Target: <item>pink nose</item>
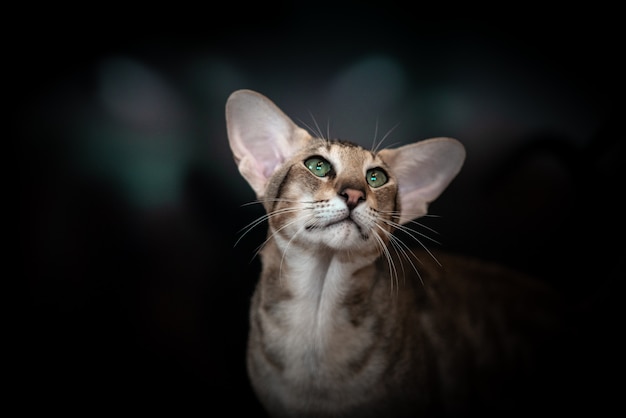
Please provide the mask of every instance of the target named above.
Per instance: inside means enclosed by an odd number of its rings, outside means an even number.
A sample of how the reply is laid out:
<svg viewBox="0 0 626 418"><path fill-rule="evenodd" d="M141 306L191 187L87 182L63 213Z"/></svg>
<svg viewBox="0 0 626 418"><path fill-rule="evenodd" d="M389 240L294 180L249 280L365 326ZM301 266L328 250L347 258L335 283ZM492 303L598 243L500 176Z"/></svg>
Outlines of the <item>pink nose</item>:
<svg viewBox="0 0 626 418"><path fill-rule="evenodd" d="M351 210L355 208L359 202L364 200L365 198L364 192L355 189L347 188L341 192L341 196L345 198L348 208Z"/></svg>

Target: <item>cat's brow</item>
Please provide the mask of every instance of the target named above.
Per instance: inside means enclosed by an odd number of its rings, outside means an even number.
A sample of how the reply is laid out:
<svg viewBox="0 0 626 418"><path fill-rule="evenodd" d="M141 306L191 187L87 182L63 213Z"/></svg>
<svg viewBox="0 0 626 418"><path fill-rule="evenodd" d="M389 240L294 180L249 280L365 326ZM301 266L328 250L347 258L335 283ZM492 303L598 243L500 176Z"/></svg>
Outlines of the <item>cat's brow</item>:
<svg viewBox="0 0 626 418"><path fill-rule="evenodd" d="M330 152L333 146L337 146L349 149L350 150L354 150L366 153L370 155L372 159L376 158L376 150L368 150L356 143L348 140L338 139L334 139L329 141L325 141L325 148L327 152Z"/></svg>

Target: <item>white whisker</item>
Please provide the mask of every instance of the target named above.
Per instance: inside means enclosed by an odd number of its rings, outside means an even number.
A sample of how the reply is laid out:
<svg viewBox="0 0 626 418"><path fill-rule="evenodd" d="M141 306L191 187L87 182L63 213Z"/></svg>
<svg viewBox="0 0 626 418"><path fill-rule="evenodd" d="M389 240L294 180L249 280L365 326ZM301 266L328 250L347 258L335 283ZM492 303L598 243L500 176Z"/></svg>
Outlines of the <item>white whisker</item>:
<svg viewBox="0 0 626 418"><path fill-rule="evenodd" d="M298 119L301 124L308 129L311 134L316 137L323 140L328 141L330 137L330 122L328 119L326 130L326 136L323 132L316 119L313 114L309 110L309 114L313 122L314 127L310 125L300 119Z"/></svg>
<svg viewBox="0 0 626 418"><path fill-rule="evenodd" d="M390 237L390 241L392 245L396 250L401 252L404 257L409 263L414 271L417 275L423 286L423 280L418 268L413 262L411 256L417 261L421 263L421 261L415 254L408 245L398 238L392 235Z"/></svg>
<svg viewBox="0 0 626 418"><path fill-rule="evenodd" d="M375 139L374 142L373 147L371 151L375 153L379 151L381 148L383 143L390 135L399 125L400 124L399 122L390 129L387 132L381 139L377 144ZM376 139L378 128L378 120L377 118L376 125L376 132L375 137ZM393 143L388 146L391 147L398 144L399 143Z"/></svg>
<svg viewBox="0 0 626 418"><path fill-rule="evenodd" d="M399 258L403 258L407 260L418 277L423 285L423 280L420 273L418 268L413 262L411 258L413 258L421 263L419 259L407 244L397 237L392 233L383 228L380 224L376 223L376 226L387 235L390 244L394 249ZM403 278L405 273L404 268L404 264L400 263L403 270ZM384 223L389 222L383 219L381 219Z"/></svg>
<svg viewBox="0 0 626 418"><path fill-rule="evenodd" d="M384 222L396 229L405 233L410 236L417 241L420 241L412 234L414 233L438 245L441 245L441 243L433 238L427 235L405 225L400 224L392 221L383 219ZM439 232L424 224L419 222L415 219L408 223L416 225L425 229L435 234L439 235ZM393 216L395 215L400 216L397 212L388 211L384 212L379 212ZM429 216L430 217L439 217L436 215L425 215L421 217Z"/></svg>
<svg viewBox="0 0 626 418"><path fill-rule="evenodd" d="M376 152L378 148L377 144L377 140L379 124L379 118L378 116L376 117L374 135L372 145L371 147L371 151L375 153Z"/></svg>
<svg viewBox="0 0 626 418"><path fill-rule="evenodd" d="M373 231L373 235L375 238L377 244L381 250L381 254L385 256L387 263L389 267L390 279L390 290L393 294L394 284L395 281L396 285L396 293L398 288L398 273L388 248L384 240L377 231ZM383 232L383 233L388 234L388 231L385 230L377 224L374 225L378 226Z"/></svg>
<svg viewBox="0 0 626 418"><path fill-rule="evenodd" d="M331 136L330 135L330 119L327 119L326 134L326 140L329 141L330 141Z"/></svg>
<svg viewBox="0 0 626 418"><path fill-rule="evenodd" d="M252 230L257 226L274 217L282 214L287 213L296 212L300 210L299 208L283 208L261 216L242 228L238 233L242 233L235 243L233 247L237 246L238 243Z"/></svg>
<svg viewBox="0 0 626 418"><path fill-rule="evenodd" d="M427 239L432 242L438 245L441 245L441 243L433 238L412 228L384 218L381 218L381 221L390 226L407 235L421 246L432 258L440 267L441 264L427 246L421 241L419 237ZM438 232L427 226L414 220L409 223L411 223L424 228L438 235ZM408 246L398 239L398 242L402 242L402 243L408 250Z"/></svg>
<svg viewBox="0 0 626 418"><path fill-rule="evenodd" d="M255 251L253 258L256 257L263 247L277 234L284 229L298 222L298 219L295 219L283 225L279 229L273 230L271 234L268 234L268 237L259 245ZM303 228L300 228L292 237L289 242L293 240L298 233L300 233ZM292 212L296 212L301 211L298 209L293 209ZM282 266L282 260L281 262L281 268ZM314 215L310 215L311 217ZM283 257L284 259L284 254Z"/></svg>
<svg viewBox="0 0 626 418"><path fill-rule="evenodd" d="M420 242L418 238L412 234L416 234L423 238L427 239L431 241L436 244L440 245L442 244L438 241L427 235L416 230L406 226L407 225L397 225L396 228L400 231L408 235L412 238L418 242ZM433 230L421 224L417 223L416 222L417 225L425 227L426 229ZM436 233L438 232L434 231L432 232Z"/></svg>

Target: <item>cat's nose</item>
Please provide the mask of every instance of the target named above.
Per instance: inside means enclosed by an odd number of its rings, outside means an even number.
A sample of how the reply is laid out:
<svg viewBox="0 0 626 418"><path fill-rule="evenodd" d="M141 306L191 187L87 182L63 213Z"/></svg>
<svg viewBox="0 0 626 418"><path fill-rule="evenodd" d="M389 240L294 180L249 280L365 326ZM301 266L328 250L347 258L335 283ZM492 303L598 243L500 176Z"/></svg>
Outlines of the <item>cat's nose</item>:
<svg viewBox="0 0 626 418"><path fill-rule="evenodd" d="M351 188L346 188L339 194L346 199L347 206L351 210L355 208L359 202L365 200L365 194L363 191Z"/></svg>

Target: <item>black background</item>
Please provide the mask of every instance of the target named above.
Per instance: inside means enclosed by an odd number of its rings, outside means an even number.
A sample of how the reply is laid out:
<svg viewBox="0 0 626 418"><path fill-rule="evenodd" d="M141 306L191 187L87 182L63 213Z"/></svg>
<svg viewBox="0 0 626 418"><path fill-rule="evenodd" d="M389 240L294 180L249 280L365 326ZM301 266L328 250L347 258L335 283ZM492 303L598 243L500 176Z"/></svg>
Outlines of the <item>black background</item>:
<svg viewBox="0 0 626 418"><path fill-rule="evenodd" d="M617 389L605 383L620 378L617 343L621 329L617 283L623 275L623 118L618 105L623 84L617 10L546 10L517 5L500 9L426 10L420 5L410 8L396 4L320 3L227 4L160 9L101 4L84 9L15 11L19 29L11 32L6 64L11 135L6 142L17 145L8 182L18 179L18 273L27 295L9 319L17 325L16 396L22 407L83 413L125 409L149 412L192 409L203 415L224 411L262 416L245 378L245 350L248 302L260 268L253 252L265 237L265 226L257 227L235 245L243 227L263 213L258 206L243 206L255 197L238 173L227 148L223 106L231 91L247 87L265 94L297 122L329 129L332 135L369 145L396 125L385 144L396 145L434 136L454 136L466 145L469 159L458 177L430 210L441 217L424 219L446 249L504 263L547 282L589 310L589 340L596 349L580 362L590 362L605 380L591 382L599 404L613 404Z"/></svg>

